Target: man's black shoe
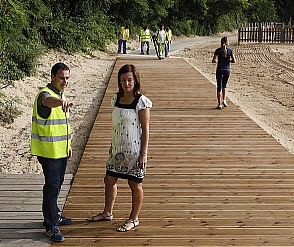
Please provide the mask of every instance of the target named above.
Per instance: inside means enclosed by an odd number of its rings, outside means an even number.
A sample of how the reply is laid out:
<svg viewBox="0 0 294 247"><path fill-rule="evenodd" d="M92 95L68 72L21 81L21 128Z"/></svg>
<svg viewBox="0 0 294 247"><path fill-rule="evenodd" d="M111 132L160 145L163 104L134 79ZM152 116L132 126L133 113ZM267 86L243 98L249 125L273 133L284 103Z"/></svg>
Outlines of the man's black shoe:
<svg viewBox="0 0 294 247"><path fill-rule="evenodd" d="M46 234L52 241L57 242L61 242L65 240L64 236L61 233L58 227L59 226L53 226L55 227L50 228L52 229L46 230Z"/></svg>
<svg viewBox="0 0 294 247"><path fill-rule="evenodd" d="M61 215L58 221L59 225L69 225L73 223L73 220L71 218L67 218L62 216Z"/></svg>

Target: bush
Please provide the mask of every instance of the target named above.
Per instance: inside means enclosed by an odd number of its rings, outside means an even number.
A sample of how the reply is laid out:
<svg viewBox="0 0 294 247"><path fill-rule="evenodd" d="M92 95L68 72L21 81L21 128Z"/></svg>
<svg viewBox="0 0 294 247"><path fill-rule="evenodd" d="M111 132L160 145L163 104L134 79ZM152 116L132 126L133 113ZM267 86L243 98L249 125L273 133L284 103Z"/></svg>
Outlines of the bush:
<svg viewBox="0 0 294 247"><path fill-rule="evenodd" d="M39 42L34 40L29 40L24 38L19 40L15 39L10 39L4 44L0 54L1 61L0 66L0 78L8 80L16 80L20 79L25 76L31 76L34 74L36 67L36 62L42 51L42 47Z"/></svg>
<svg viewBox="0 0 294 247"><path fill-rule="evenodd" d="M233 16L226 15L219 17L219 18L217 22L217 26L216 24L215 29L216 33L226 31L233 31L233 30L238 28L238 26L236 22L236 18Z"/></svg>
<svg viewBox="0 0 294 247"><path fill-rule="evenodd" d="M44 40L44 43L51 48L56 48L65 50L67 53L71 54L79 52L87 52L90 50L105 50L106 44L109 40L113 39L115 32L113 28L107 28L111 26L107 18L101 14L98 13L95 15L83 18L75 17L71 17L67 19L57 19L40 28L40 32Z"/></svg>
<svg viewBox="0 0 294 247"><path fill-rule="evenodd" d="M15 118L21 115L22 112L15 106L15 103L19 102L19 100L18 98L8 99L4 94L0 93L0 125L5 126L14 122Z"/></svg>

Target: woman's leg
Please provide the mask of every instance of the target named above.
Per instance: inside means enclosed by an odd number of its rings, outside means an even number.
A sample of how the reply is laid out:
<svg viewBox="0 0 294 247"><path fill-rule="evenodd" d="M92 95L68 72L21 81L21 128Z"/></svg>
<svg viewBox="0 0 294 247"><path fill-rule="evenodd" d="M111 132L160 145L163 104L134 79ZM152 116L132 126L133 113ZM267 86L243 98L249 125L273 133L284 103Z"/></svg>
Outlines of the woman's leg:
<svg viewBox="0 0 294 247"><path fill-rule="evenodd" d="M217 88L217 97L218 105L221 105L221 102L222 94Z"/></svg>
<svg viewBox="0 0 294 247"><path fill-rule="evenodd" d="M222 100L224 101L226 100L227 84L230 76L230 72L229 70L225 70L223 73L222 82Z"/></svg>
<svg viewBox="0 0 294 247"><path fill-rule="evenodd" d="M130 188L132 192L132 208L129 219L133 221L138 219L141 208L143 201L143 192L142 183L138 183L130 180L128 182Z"/></svg>
<svg viewBox="0 0 294 247"><path fill-rule="evenodd" d="M226 90L227 92L226 88L222 88L222 100L225 101L226 99Z"/></svg>
<svg viewBox="0 0 294 247"><path fill-rule="evenodd" d="M117 186L116 181L117 183L118 178L107 175L106 174L104 179L105 187L105 205L104 210L102 214L105 216L112 215L113 208L117 194Z"/></svg>
<svg viewBox="0 0 294 247"><path fill-rule="evenodd" d="M220 106L222 101L221 99L222 97L222 90L223 86L222 84L223 76L221 71L219 70L216 71L217 88L217 96L218 106Z"/></svg>

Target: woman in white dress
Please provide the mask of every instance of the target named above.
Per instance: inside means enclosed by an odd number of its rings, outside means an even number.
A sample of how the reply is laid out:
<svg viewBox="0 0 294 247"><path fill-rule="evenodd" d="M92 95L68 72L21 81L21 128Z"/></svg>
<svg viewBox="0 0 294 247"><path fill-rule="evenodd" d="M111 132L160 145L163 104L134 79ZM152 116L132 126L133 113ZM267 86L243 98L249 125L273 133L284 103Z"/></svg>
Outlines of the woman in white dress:
<svg viewBox="0 0 294 247"><path fill-rule="evenodd" d="M88 219L88 221L94 222L99 221L108 221L113 219L112 213L117 193L117 183L118 178L127 179L132 193L132 209L129 217L122 226L120 226L116 231L125 232L139 225L139 215L143 199L143 193L142 182L146 172L148 144L149 138L149 130L150 110L152 103L146 96L141 93L141 86L138 69L133 65L127 65L120 68L118 75L118 85L119 91L115 94L111 100L111 104L114 108L112 115L112 143L109 152L109 158L106 164L106 174L104 179L105 187L105 206L103 212Z"/></svg>

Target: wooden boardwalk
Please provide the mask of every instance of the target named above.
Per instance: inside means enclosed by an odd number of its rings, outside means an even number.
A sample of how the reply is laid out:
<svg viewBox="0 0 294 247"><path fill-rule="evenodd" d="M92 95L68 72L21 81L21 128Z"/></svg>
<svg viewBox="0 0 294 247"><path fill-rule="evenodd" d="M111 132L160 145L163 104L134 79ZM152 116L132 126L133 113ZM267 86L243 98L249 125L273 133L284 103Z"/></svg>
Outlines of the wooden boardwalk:
<svg viewBox="0 0 294 247"><path fill-rule="evenodd" d="M51 241L46 235L42 224L43 220L42 211L42 191L44 182L44 178L42 174L0 174L0 246L10 247L22 246L26 246L30 247L34 246L41 247L50 246ZM66 200L71 184L72 174L67 174L64 181L58 201L58 207L62 210Z"/></svg>
<svg viewBox="0 0 294 247"><path fill-rule="evenodd" d="M66 239L63 243L52 243L53 246L266 246L294 246L294 202L293 155L242 112L239 108L229 101L229 107L222 110L216 110L215 87L194 68L182 58L171 58L160 61L153 57L141 56L123 56L118 58L103 101L91 133L64 209L64 214L74 219L74 224L70 226L62 226L61 230ZM131 205L131 194L126 181L120 180L118 184L118 195L114 210L114 220L110 222L87 223L86 218L102 211L104 204L104 188L103 179L105 172L105 165L111 140L111 112L110 99L117 90L117 70L126 63L135 64L139 69L144 91L154 104L151 111L150 138L147 175L143 182L144 200L140 216L140 226L131 231L124 233L116 232L116 228L128 217Z"/></svg>

